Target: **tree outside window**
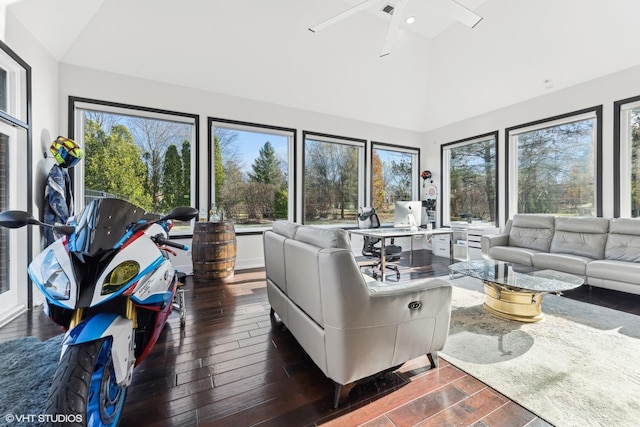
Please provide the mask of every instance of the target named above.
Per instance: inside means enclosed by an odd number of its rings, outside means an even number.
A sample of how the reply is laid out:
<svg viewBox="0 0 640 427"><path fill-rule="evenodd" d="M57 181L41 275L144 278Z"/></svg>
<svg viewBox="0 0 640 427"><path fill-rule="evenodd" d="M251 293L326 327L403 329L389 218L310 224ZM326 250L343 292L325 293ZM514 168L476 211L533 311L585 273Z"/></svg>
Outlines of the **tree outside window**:
<svg viewBox="0 0 640 427"><path fill-rule="evenodd" d="M217 210L227 219L233 220L239 229L247 229L269 225L279 219L289 219L289 151L295 132L286 128L278 130L257 125L251 128L246 124L241 124L226 123L222 124L212 124L214 177L214 203Z"/></svg>
<svg viewBox="0 0 640 427"><path fill-rule="evenodd" d="M152 213L163 214L178 206L194 206L191 169L193 140L195 135L195 119L191 122L175 121L126 113L119 114L111 111L103 111L91 109L79 109L82 124L83 134L76 138L85 151L85 158L74 170L82 170L84 190L83 194L84 206L97 198L112 197L126 200ZM175 221L172 233L189 232L190 223Z"/></svg>
<svg viewBox="0 0 640 427"><path fill-rule="evenodd" d="M363 185L361 175L361 167L364 150L364 142L355 142L346 139L343 143L334 138L330 140L307 134L304 141L304 224L355 224L358 205L362 192Z"/></svg>
<svg viewBox="0 0 640 427"><path fill-rule="evenodd" d="M414 188L417 188L416 182L419 176L418 169L418 150L401 150L375 144L372 151L372 204L379 216L381 223L392 223L394 219L394 213L395 201L415 200Z"/></svg>
<svg viewBox="0 0 640 427"><path fill-rule="evenodd" d="M479 220L489 222L495 222L496 216L496 152L497 145L495 135L471 141L445 149L448 153L448 165L449 221L464 221Z"/></svg>
<svg viewBox="0 0 640 427"><path fill-rule="evenodd" d="M629 132L631 143L631 217L640 217L640 107L636 107L629 110L628 114Z"/></svg>
<svg viewBox="0 0 640 427"><path fill-rule="evenodd" d="M85 199L87 203L100 195L121 198L139 206L150 212L165 213L177 206L190 204L190 168L191 146L190 138L192 130L190 125L145 118L135 118L107 113L86 112L84 128L85 170Z"/></svg>
<svg viewBox="0 0 640 427"><path fill-rule="evenodd" d="M515 140L517 163L517 213L539 213L570 216L596 216L595 197L595 175L594 134L595 118L549 126L517 134Z"/></svg>

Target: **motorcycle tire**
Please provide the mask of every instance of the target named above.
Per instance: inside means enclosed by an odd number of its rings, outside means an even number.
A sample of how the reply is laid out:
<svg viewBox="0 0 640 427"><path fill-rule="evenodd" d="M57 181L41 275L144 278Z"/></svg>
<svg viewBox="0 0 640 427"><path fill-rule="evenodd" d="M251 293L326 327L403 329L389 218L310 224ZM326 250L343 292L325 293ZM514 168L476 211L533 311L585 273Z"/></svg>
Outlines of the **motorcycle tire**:
<svg viewBox="0 0 640 427"><path fill-rule="evenodd" d="M127 387L120 387L116 383L111 352L112 338L99 340L68 347L57 367L47 402L46 414L51 414L54 421L46 424L48 426L116 426L119 422L126 396Z"/></svg>

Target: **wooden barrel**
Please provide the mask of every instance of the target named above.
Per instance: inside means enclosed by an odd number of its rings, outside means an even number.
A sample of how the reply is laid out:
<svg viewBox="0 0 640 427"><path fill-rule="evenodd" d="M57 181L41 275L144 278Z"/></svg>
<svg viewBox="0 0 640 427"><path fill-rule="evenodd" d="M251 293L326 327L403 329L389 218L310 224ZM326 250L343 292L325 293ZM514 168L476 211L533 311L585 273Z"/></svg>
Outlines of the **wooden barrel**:
<svg viewBox="0 0 640 427"><path fill-rule="evenodd" d="M205 222L195 222L192 244L193 279L198 281L225 279L233 276L235 267L237 242L233 222L229 221L217 222Z"/></svg>

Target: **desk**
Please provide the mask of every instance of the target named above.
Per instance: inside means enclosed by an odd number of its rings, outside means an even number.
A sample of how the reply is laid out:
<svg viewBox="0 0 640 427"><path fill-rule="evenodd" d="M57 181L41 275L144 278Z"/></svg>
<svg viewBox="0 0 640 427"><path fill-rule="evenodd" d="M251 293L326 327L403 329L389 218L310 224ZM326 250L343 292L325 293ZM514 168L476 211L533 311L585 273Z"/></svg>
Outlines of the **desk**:
<svg viewBox="0 0 640 427"><path fill-rule="evenodd" d="M384 281L385 279L386 253L385 255L385 239L389 238L423 236L429 236L441 234L446 234L450 235L450 264L453 264L453 230L448 228L442 228L429 230L420 228L415 229L409 228L376 228L372 229L357 229L349 230L349 234L355 234L381 239L381 280ZM413 261L413 239L411 239L410 265Z"/></svg>

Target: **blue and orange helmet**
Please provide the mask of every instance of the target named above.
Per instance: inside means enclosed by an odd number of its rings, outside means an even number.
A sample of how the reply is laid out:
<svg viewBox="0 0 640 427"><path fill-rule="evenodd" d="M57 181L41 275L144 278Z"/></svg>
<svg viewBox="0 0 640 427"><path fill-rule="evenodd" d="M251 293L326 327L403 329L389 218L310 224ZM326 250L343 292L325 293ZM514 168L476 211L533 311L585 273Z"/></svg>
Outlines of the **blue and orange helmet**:
<svg viewBox="0 0 640 427"><path fill-rule="evenodd" d="M75 166L84 155L83 151L74 140L60 136L55 140L53 141L50 150L56 160L61 167L68 168Z"/></svg>

